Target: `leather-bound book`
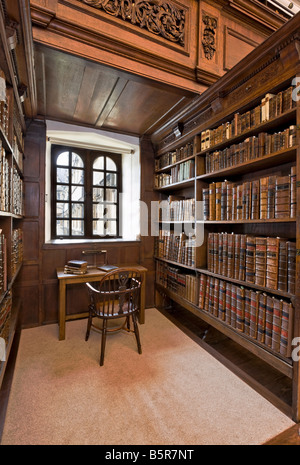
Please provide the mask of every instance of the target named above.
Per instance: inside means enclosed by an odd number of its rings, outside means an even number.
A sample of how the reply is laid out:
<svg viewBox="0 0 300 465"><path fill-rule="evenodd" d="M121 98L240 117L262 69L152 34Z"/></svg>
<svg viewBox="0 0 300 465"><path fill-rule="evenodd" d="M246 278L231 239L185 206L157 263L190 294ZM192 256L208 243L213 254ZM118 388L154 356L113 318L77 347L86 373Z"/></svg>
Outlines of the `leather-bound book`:
<svg viewBox="0 0 300 465"><path fill-rule="evenodd" d="M245 288L244 309L244 332L247 336L248 335L250 334L250 307L251 297L251 293L250 289Z"/></svg>
<svg viewBox="0 0 300 465"><path fill-rule="evenodd" d="M259 180L254 180L253 182L252 180L251 200L251 219L259 219L259 209L260 189L260 184Z"/></svg>
<svg viewBox="0 0 300 465"><path fill-rule="evenodd" d="M218 314L218 318L222 320L223 321L225 320L226 306L226 283L224 280L220 280L219 287L219 301Z"/></svg>
<svg viewBox="0 0 300 465"><path fill-rule="evenodd" d="M227 252L227 274L226 276L230 278L234 278L234 234L232 233L233 234L228 234L227 241L228 241Z"/></svg>
<svg viewBox="0 0 300 465"><path fill-rule="evenodd" d="M282 311L283 301L273 297L274 301L273 308L273 319L272 340L272 349L277 352L279 352L280 344L281 325Z"/></svg>
<svg viewBox="0 0 300 465"><path fill-rule="evenodd" d="M266 287L272 289L277 290L278 286L278 270L279 248L279 237L275 238L267 237L267 259L266 282Z"/></svg>
<svg viewBox="0 0 300 465"><path fill-rule="evenodd" d="M240 255L241 239L241 235L239 234L235 234L234 237L234 279L239 279L239 275L240 259Z"/></svg>
<svg viewBox="0 0 300 465"><path fill-rule="evenodd" d="M282 308L281 328L280 333L280 345L279 350L280 354L287 357L291 357L291 344L293 336L293 307L291 303L283 301Z"/></svg>
<svg viewBox="0 0 300 465"><path fill-rule="evenodd" d="M255 237L253 236L247 236L246 239L246 260L245 277L245 281L250 283L254 283L255 279Z"/></svg>
<svg viewBox="0 0 300 465"><path fill-rule="evenodd" d="M287 244L287 268L288 272L287 277L287 282L288 292L292 294L295 294L296 288L295 286L296 282L296 243L294 242L288 241Z"/></svg>
<svg viewBox="0 0 300 465"><path fill-rule="evenodd" d="M249 334L252 338L256 339L257 338L257 334L258 314L258 307L260 292L252 290L250 290L250 329Z"/></svg>
<svg viewBox="0 0 300 465"><path fill-rule="evenodd" d="M257 340L262 343L266 342L265 341L265 330L266 310L266 302L267 296L264 292L262 295L261 293L259 297L258 314L257 337Z"/></svg>
<svg viewBox="0 0 300 465"><path fill-rule="evenodd" d="M216 184L214 183L210 183L209 186L209 219L210 221L214 221L216 218Z"/></svg>
<svg viewBox="0 0 300 465"><path fill-rule="evenodd" d="M236 286L236 329L242 332L244 331L245 307L245 291L244 287L238 286Z"/></svg>
<svg viewBox="0 0 300 465"><path fill-rule="evenodd" d="M245 280L246 264L246 246L247 236L243 234L241 236L240 250L240 254L239 273L239 279L240 281L244 281Z"/></svg>
<svg viewBox="0 0 300 465"><path fill-rule="evenodd" d="M279 248L278 269L278 282L277 286L278 290L282 291L287 292L287 279L288 275L287 262L287 241L283 239L280 239L279 244Z"/></svg>
<svg viewBox="0 0 300 465"><path fill-rule="evenodd" d="M272 297L269 295L267 295L266 302L266 308L265 329L265 344L269 347L273 346L272 345L272 340L273 320L273 305L274 301Z"/></svg>
<svg viewBox="0 0 300 465"><path fill-rule="evenodd" d="M290 193L290 175L285 176L279 176L276 178L275 195L275 218L281 219L284 218L288 218L290 215L291 206Z"/></svg>
<svg viewBox="0 0 300 465"><path fill-rule="evenodd" d="M267 212L268 192L268 177L265 177L260 179L260 192L259 211L259 218L262 219L267 219Z"/></svg>
<svg viewBox="0 0 300 465"><path fill-rule="evenodd" d="M262 286L266 286L266 275L267 253L267 238L265 237L256 237L255 240L255 284Z"/></svg>

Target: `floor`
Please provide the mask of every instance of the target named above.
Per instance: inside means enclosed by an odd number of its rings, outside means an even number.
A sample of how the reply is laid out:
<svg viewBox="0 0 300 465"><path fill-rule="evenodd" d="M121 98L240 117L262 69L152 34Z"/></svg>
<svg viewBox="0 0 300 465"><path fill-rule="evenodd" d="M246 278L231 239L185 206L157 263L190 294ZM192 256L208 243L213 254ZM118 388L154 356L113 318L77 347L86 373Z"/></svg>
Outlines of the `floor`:
<svg viewBox="0 0 300 465"><path fill-rule="evenodd" d="M234 370L238 376L242 378L256 389L263 395L268 394L268 398L274 399L274 404L289 416L290 415L291 395L291 381L287 379L255 357L250 354L235 343L214 329L207 325L195 315L173 303L171 306L159 310L181 329L198 343L206 348L230 368ZM300 424L296 424L295 426L285 431L263 445L300 445Z"/></svg>
<svg viewBox="0 0 300 465"><path fill-rule="evenodd" d="M229 368L235 367L237 374L258 389L261 383L265 383L265 387L269 392L273 391L274 397L280 397L279 408L284 411L286 404L290 402L291 390L289 384L284 378L281 378L271 370L267 370L267 366L261 371L261 362L252 358L246 350L244 354L240 349L237 351L234 344L222 335L211 328L209 328L197 317L184 309L170 306L160 311L181 329L198 343L206 348L225 363ZM16 337L4 380L0 392L0 439L5 419L5 415L13 373L18 344L18 337ZM265 445L300 445L300 424L297 424L266 443ZM263 371L266 375L263 380L259 378L258 374ZM220 351L223 355L218 355Z"/></svg>

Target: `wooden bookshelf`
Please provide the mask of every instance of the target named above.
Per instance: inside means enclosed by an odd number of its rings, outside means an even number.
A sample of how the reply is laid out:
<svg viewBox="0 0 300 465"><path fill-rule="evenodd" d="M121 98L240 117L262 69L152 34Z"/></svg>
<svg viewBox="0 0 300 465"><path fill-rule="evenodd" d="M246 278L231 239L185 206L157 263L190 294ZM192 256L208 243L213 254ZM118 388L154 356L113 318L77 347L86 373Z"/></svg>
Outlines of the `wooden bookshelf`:
<svg viewBox="0 0 300 465"><path fill-rule="evenodd" d="M250 206L245 216L233 215L239 219L233 219L223 211L223 219L203 216L203 210L196 210L194 229L195 238L202 234L205 241L198 245L196 240L194 266L186 266L168 256L168 236L178 222L176 218L166 226L167 221L160 221L160 228L170 232L159 236L155 253L156 265L156 306L163 306L166 297L192 313L286 376L291 380L293 393L291 406L291 416L295 422L300 422L300 372L297 357L292 358L292 339L300 337L300 314L298 281L300 277L300 174L300 99L293 99L294 94L293 79L300 74L297 48L299 43L294 34L299 28L296 20L290 22L290 31L286 27L284 43L280 31L273 33L272 40L256 48L255 57L248 71L248 76L245 71L245 63L238 64L199 98L193 109L189 108L185 116L181 112L180 119L185 129L180 138L173 138L168 134L156 141L158 158L169 152L180 151L188 143L195 148L190 158L195 158L195 176L187 181L156 188L162 199L171 201L172 196L185 199L195 198L195 204L204 201L203 190L207 191L212 184L226 181L235 186L248 185L262 188L261 179L266 178L269 191L259 190L259 211L253 214ZM295 254L288 266L294 270L295 293L265 286L213 272L208 265L208 238L210 233L241 234L258 238L279 237L296 244ZM254 337L239 326L231 325L199 304L202 275L206 276L218 296L220 284L245 289L278 303L288 310L288 314L280 314L280 324L284 323L286 318L291 322L287 333L282 327L278 328L282 339L288 335L288 351L267 342L265 320L258 322L258 315L267 315L266 310L257 306L256 323L264 333ZM264 192L272 207L266 216L263 201ZM216 208L215 197L210 197L205 207ZM174 166L170 164L154 172L168 172ZM276 260L272 273L283 273ZM274 335L275 327L268 327L268 338ZM243 300L239 309L244 319L245 304ZM231 312L238 312L232 299ZM275 311L273 307L268 309L274 319ZM258 147L258 139L267 145ZM244 198L246 203L256 198L252 197ZM220 190L217 204L220 209ZM277 185L272 191L271 181ZM246 146L250 137L252 146ZM283 198L282 192L286 192L288 196ZM265 252L271 257L271 250ZM185 224L181 223L183 233ZM281 265L286 263L282 257ZM270 203L275 198L276 204ZM271 269L269 261L268 274ZM238 130L245 126L246 130Z"/></svg>
<svg viewBox="0 0 300 465"><path fill-rule="evenodd" d="M23 141L25 126L23 112L18 89L16 70L16 59L12 47L7 38L6 29L8 18L3 9L5 5L5 0L0 6L0 44L2 52L0 59L1 95L2 99L0 103L0 171L1 175L0 188L0 336L5 342L6 347L5 354L5 360L0 363L0 389L4 377L8 359L17 326L20 304L16 297L15 286L22 265L23 249L22 235L23 203Z"/></svg>

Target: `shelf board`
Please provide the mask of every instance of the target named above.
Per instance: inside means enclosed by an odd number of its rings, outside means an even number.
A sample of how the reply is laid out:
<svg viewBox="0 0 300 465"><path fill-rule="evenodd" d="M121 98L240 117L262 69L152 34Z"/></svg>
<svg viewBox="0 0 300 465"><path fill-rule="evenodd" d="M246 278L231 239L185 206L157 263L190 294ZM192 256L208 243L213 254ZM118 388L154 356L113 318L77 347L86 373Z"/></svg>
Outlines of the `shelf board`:
<svg viewBox="0 0 300 465"><path fill-rule="evenodd" d="M193 186L195 181L195 177L194 177L186 180L170 184L165 186L154 188L155 191L172 190L177 190L182 188L189 187Z"/></svg>
<svg viewBox="0 0 300 465"><path fill-rule="evenodd" d="M256 126L247 130L242 133L231 138L214 145L204 150L197 153L196 155L204 155L209 152L214 151L241 141L250 136L258 134L263 131L272 129L282 125L291 121L296 118L296 107L294 107L277 117L275 117L265 122L263 122Z"/></svg>
<svg viewBox="0 0 300 465"><path fill-rule="evenodd" d="M159 284L155 283L157 290L165 294L180 305L187 309L207 323L214 327L227 336L269 364L282 373L290 378L293 376L293 369L292 362L288 359L283 358L280 354L275 353L270 349L268 347L233 328L223 321L211 314L203 310L187 300Z"/></svg>
<svg viewBox="0 0 300 465"><path fill-rule="evenodd" d="M267 168L294 161L296 160L296 154L298 146L293 146L293 147L279 151L273 153L265 156L261 157L230 167L209 173L197 176L196 179L199 180L208 180L214 178L219 178L225 176L232 176L249 172L250 168L254 170Z"/></svg>
<svg viewBox="0 0 300 465"><path fill-rule="evenodd" d="M249 287L255 289L271 294L278 295L278 296L286 298L291 299L295 298L295 295L284 291L276 290L271 289L263 286L258 285L254 283L250 283L245 281L239 280L221 275L211 272L206 269L198 268L196 268L196 271L222 280L228 281L235 284L245 287Z"/></svg>
<svg viewBox="0 0 300 465"><path fill-rule="evenodd" d="M168 263L172 265L186 268L194 271L196 270L195 266L191 266L180 263L167 259L155 256L154 255L154 259L162 261Z"/></svg>

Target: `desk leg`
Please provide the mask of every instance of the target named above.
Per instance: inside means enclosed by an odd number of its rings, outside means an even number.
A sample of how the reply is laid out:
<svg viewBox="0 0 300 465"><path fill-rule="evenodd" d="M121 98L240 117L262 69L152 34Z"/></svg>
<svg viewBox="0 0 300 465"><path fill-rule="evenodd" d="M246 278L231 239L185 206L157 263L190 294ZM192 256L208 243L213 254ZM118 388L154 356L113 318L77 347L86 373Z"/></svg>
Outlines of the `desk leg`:
<svg viewBox="0 0 300 465"><path fill-rule="evenodd" d="M143 274L143 279L141 288L140 297L140 311L138 314L139 323L142 324L146 323L145 322L145 298L146 280L146 273Z"/></svg>
<svg viewBox="0 0 300 465"><path fill-rule="evenodd" d="M59 286L59 340L64 340L65 338L65 327L66 307L66 284L61 280L60 279Z"/></svg>

